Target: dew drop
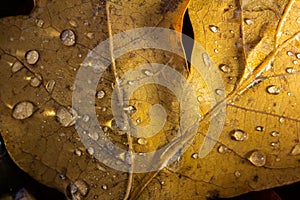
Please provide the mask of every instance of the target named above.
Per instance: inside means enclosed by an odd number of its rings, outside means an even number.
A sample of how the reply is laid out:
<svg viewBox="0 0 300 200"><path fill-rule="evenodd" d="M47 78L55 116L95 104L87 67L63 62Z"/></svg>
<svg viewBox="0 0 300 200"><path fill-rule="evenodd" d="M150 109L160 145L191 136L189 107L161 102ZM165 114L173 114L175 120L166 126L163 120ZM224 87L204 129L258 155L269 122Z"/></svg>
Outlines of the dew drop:
<svg viewBox="0 0 300 200"><path fill-rule="evenodd" d="M217 95L222 96L224 95L224 91L220 89L216 89L215 92Z"/></svg>
<svg viewBox="0 0 300 200"><path fill-rule="evenodd" d="M87 38L92 39L94 39L94 33L89 32L89 33L86 34Z"/></svg>
<svg viewBox="0 0 300 200"><path fill-rule="evenodd" d="M289 56L293 56L295 54L293 52L289 51L287 51L287 55Z"/></svg>
<svg viewBox="0 0 300 200"><path fill-rule="evenodd" d="M269 144L273 147L278 147L279 146L279 142L272 142Z"/></svg>
<svg viewBox="0 0 300 200"><path fill-rule="evenodd" d="M153 76L153 72L152 72L148 70L144 70L144 72L143 73L147 76Z"/></svg>
<svg viewBox="0 0 300 200"><path fill-rule="evenodd" d="M17 61L12 65L11 71L13 72L11 73L14 73L22 69L23 68L23 64L21 62Z"/></svg>
<svg viewBox="0 0 300 200"><path fill-rule="evenodd" d="M84 115L82 118L82 119L84 122L88 122L90 118L88 115Z"/></svg>
<svg viewBox="0 0 300 200"><path fill-rule="evenodd" d="M247 25L252 25L254 23L253 20L249 19L246 19L244 20Z"/></svg>
<svg viewBox="0 0 300 200"><path fill-rule="evenodd" d="M299 60L300 58L300 53L297 53L296 56Z"/></svg>
<svg viewBox="0 0 300 200"><path fill-rule="evenodd" d="M290 153L292 156L299 155L300 153L300 144L296 144L292 149Z"/></svg>
<svg viewBox="0 0 300 200"><path fill-rule="evenodd" d="M136 121L137 124L140 124L141 123L141 119L139 118L137 118Z"/></svg>
<svg viewBox="0 0 300 200"><path fill-rule="evenodd" d="M75 155L80 156L82 155L82 151L79 149L75 149L74 152Z"/></svg>
<svg viewBox="0 0 300 200"><path fill-rule="evenodd" d="M52 93L55 85L57 83L53 80L51 80L47 82L46 86L46 90L50 93Z"/></svg>
<svg viewBox="0 0 300 200"><path fill-rule="evenodd" d="M102 112L104 112L108 109L106 107L102 107L101 111L102 109Z"/></svg>
<svg viewBox="0 0 300 200"><path fill-rule="evenodd" d="M77 27L77 22L73 20L70 20L69 23L72 27Z"/></svg>
<svg viewBox="0 0 300 200"><path fill-rule="evenodd" d="M68 29L64 30L63 30L60 35L60 39L65 46L72 46L74 45L76 41L76 37L74 32L72 30Z"/></svg>
<svg viewBox="0 0 300 200"><path fill-rule="evenodd" d="M37 26L41 28L43 27L44 23L45 22L41 19L40 19L36 21Z"/></svg>
<svg viewBox="0 0 300 200"><path fill-rule="evenodd" d="M97 98L100 99L104 98L105 94L106 93L102 90L100 91L98 91L96 95Z"/></svg>
<svg viewBox="0 0 300 200"><path fill-rule="evenodd" d="M266 89L269 94L276 95L280 94L281 90L278 86L272 85L271 85L266 88Z"/></svg>
<svg viewBox="0 0 300 200"><path fill-rule="evenodd" d="M240 177L241 175L241 174L238 170L234 172L234 174L236 177Z"/></svg>
<svg viewBox="0 0 300 200"><path fill-rule="evenodd" d="M225 64L221 64L220 66L219 64L219 69L224 73L230 73L231 72L231 68L227 65Z"/></svg>
<svg viewBox="0 0 300 200"><path fill-rule="evenodd" d="M280 117L279 120L280 123L283 123L285 121L283 117Z"/></svg>
<svg viewBox="0 0 300 200"><path fill-rule="evenodd" d="M198 159L199 158L199 154L198 153L194 153L193 155L192 153L192 158L194 159Z"/></svg>
<svg viewBox="0 0 300 200"><path fill-rule="evenodd" d="M214 33L219 33L220 32L220 28L214 25L209 25L210 32L211 31Z"/></svg>
<svg viewBox="0 0 300 200"><path fill-rule="evenodd" d="M248 136L246 135L248 134L243 131L239 129L236 130L232 131L231 133L231 137L237 141L244 141L246 140Z"/></svg>
<svg viewBox="0 0 300 200"><path fill-rule="evenodd" d="M40 86L40 85L42 82L42 77L39 75L37 75L31 79L30 84L32 87L36 87Z"/></svg>
<svg viewBox="0 0 300 200"><path fill-rule="evenodd" d="M203 53L202 56L203 61L206 66L210 66L211 61L210 60L210 59L207 53Z"/></svg>
<svg viewBox="0 0 300 200"><path fill-rule="evenodd" d="M96 141L99 139L99 136L97 132L91 132L93 133L89 133L88 136L92 139Z"/></svg>
<svg viewBox="0 0 300 200"><path fill-rule="evenodd" d="M290 68L286 68L286 72L290 74L292 74L296 73L296 70L294 68L288 67Z"/></svg>
<svg viewBox="0 0 300 200"><path fill-rule="evenodd" d="M108 188L109 187L105 184L103 184L102 187L103 190L107 190Z"/></svg>
<svg viewBox="0 0 300 200"><path fill-rule="evenodd" d="M215 54L216 53L219 53L219 50L218 49L214 49Z"/></svg>
<svg viewBox="0 0 300 200"><path fill-rule="evenodd" d="M81 180L78 180L73 183L72 183L68 186L70 197L71 195L72 200L83 200L86 195L87 197L87 195L89 191L89 186L85 181Z"/></svg>
<svg viewBox="0 0 300 200"><path fill-rule="evenodd" d="M62 126L67 127L74 125L76 120L77 114L75 110L71 108L68 107L68 108L62 106L60 107L59 107L56 113L56 116L57 120Z"/></svg>
<svg viewBox="0 0 300 200"><path fill-rule="evenodd" d="M95 151L94 153L94 148L92 147L88 147L87 149L87 153L90 155L94 155Z"/></svg>
<svg viewBox="0 0 300 200"><path fill-rule="evenodd" d="M264 131L264 127L260 126L256 126L258 127L255 127L255 130L260 132Z"/></svg>
<svg viewBox="0 0 300 200"><path fill-rule="evenodd" d="M273 131L270 133L272 137L279 137L280 135L280 133L276 131Z"/></svg>
<svg viewBox="0 0 300 200"><path fill-rule="evenodd" d="M137 142L138 142L138 144L142 145L146 145L147 143L147 139L145 138L139 138Z"/></svg>
<svg viewBox="0 0 300 200"><path fill-rule="evenodd" d="M25 55L25 58L28 64L32 65L36 64L39 58L39 54L38 51L34 50L32 50L28 51Z"/></svg>
<svg viewBox="0 0 300 200"><path fill-rule="evenodd" d="M294 65L298 65L300 63L296 60L294 60L293 63Z"/></svg>
<svg viewBox="0 0 300 200"><path fill-rule="evenodd" d="M21 120L29 118L33 113L34 111L34 106L31 102L25 101L23 102L21 102L15 105L12 111L12 114L13 118Z"/></svg>
<svg viewBox="0 0 300 200"><path fill-rule="evenodd" d="M134 83L134 81L128 81L128 83L127 81L128 85L133 85Z"/></svg>
<svg viewBox="0 0 300 200"><path fill-rule="evenodd" d="M136 112L136 108L133 106L131 105L122 109L127 112L129 114L134 114Z"/></svg>
<svg viewBox="0 0 300 200"><path fill-rule="evenodd" d="M265 165L266 161L266 156L263 152L259 151L253 151L249 157L248 160L254 165L258 167L261 167Z"/></svg>
<svg viewBox="0 0 300 200"><path fill-rule="evenodd" d="M225 145L220 145L218 148L218 152L222 154L226 153L228 149Z"/></svg>

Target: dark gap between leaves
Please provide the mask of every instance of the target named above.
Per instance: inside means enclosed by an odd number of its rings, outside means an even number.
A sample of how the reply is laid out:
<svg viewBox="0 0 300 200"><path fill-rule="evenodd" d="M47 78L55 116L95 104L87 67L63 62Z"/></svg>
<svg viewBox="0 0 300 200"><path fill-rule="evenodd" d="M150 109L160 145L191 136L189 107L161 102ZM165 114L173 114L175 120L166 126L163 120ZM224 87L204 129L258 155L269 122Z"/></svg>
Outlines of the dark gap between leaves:
<svg viewBox="0 0 300 200"><path fill-rule="evenodd" d="M3 0L5 1L1 1L0 12L0 18L11 16L22 15L29 15L32 10L33 10L34 6L34 0Z"/></svg>
<svg viewBox="0 0 300 200"><path fill-rule="evenodd" d="M188 9L187 9L184 15L182 31L182 33L188 36L194 40L194 33L192 25L190 19L188 11ZM194 43L190 43L189 41L183 39L183 45L186 57L187 63L188 61L188 67L190 71L190 65L191 65L189 61L191 60L192 51L193 49Z"/></svg>

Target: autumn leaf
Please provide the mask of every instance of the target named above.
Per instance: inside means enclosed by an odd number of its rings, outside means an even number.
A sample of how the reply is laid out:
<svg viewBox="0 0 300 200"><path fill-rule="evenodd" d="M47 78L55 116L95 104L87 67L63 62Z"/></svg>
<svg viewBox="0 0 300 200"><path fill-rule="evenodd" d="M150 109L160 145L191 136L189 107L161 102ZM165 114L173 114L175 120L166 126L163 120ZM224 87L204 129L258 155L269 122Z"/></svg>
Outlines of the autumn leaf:
<svg viewBox="0 0 300 200"><path fill-rule="evenodd" d="M0 46L1 86L0 129L10 155L18 166L41 183L59 190L71 199L200 199L235 196L245 193L283 185L299 181L299 161L300 149L298 133L298 89L300 85L297 81L300 55L299 44L300 25L299 20L300 0L258 1L204 1L200 0L182 1L113 1L81 1L77 0L49 1L40 0L30 15L4 18L0 20ZM98 44L117 34L130 29L145 27L162 27L181 32L183 16L187 5L196 40L205 50L194 48L191 60L201 60L201 69L208 73L217 67L219 76L202 77L192 64L190 70L184 57L157 49L140 49L123 55L115 60L115 51L122 47L124 41L116 43L109 39L109 55L107 59L113 61L97 85L95 108L99 123L107 136L113 144L129 151L129 160L134 160L133 153L154 151L170 143L170 147L161 155L160 170L147 173L134 173L134 164L129 172L124 172L108 167L108 163L118 161L113 156L100 160L96 159L97 148L83 146L74 125L77 118L89 123L90 117L74 110L72 106L72 91L86 88L76 88L74 84L77 72L83 67L84 60ZM171 140L180 128L180 103L174 94L168 88L153 84L144 85L132 94L129 106L125 109L137 126L147 126L155 121L160 122L162 116L149 117L149 110L155 103L163 106L168 117L162 129L154 136L147 139L133 137L117 125L112 112L111 103L114 89L121 93L119 79L137 66L145 64L152 67L152 63L160 63L170 66L186 78L188 83L192 85L198 98L201 120L195 138L188 134L194 128L194 124L182 133L183 140ZM170 46L184 55L181 38L174 37ZM221 135L206 135L212 122L221 127ZM170 165L165 165L186 147L188 149ZM215 116L223 111L225 121L213 121ZM211 151L201 158L201 146ZM213 102L204 98L205 95L216 98L219 102ZM120 162L128 162L125 154L118 157ZM93 133L87 133L92 138L98 137ZM127 83L131 86L136 80ZM212 141L213 146L205 145ZM210 94L210 85L214 94ZM118 101L122 102L122 98L118 97ZM225 85L221 88L220 82Z"/></svg>

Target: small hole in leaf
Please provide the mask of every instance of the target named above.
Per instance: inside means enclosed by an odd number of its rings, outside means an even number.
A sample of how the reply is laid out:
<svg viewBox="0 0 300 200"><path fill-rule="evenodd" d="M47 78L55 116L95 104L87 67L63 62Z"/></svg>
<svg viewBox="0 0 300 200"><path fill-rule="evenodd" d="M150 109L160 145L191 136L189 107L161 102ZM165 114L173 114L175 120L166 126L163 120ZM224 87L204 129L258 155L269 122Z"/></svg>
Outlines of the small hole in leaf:
<svg viewBox="0 0 300 200"><path fill-rule="evenodd" d="M11 16L22 15L29 15L32 10L34 7L34 0L6 0L1 2L0 11L0 18Z"/></svg>
<svg viewBox="0 0 300 200"><path fill-rule="evenodd" d="M190 19L188 11L188 9L187 9L184 16L183 22L182 33L188 36L194 40L194 33L192 25ZM194 44L194 43L189 40L189 41L183 39L183 45L185 52L186 58L188 62L188 66L190 70L190 62L193 48Z"/></svg>

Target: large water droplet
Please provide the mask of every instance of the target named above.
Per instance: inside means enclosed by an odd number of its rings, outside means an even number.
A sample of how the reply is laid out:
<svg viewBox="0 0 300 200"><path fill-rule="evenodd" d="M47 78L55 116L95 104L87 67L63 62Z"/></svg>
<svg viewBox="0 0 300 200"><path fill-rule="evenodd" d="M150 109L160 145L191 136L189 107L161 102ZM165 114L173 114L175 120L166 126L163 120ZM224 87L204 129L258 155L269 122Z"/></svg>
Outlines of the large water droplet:
<svg viewBox="0 0 300 200"><path fill-rule="evenodd" d="M34 50L32 50L28 51L25 55L25 58L28 64L32 65L37 63L38 59L39 59L39 55L38 51Z"/></svg>
<svg viewBox="0 0 300 200"><path fill-rule="evenodd" d="M34 106L31 102L25 101L23 102L21 102L15 105L12 111L12 115L15 119L19 119L22 120L28 118L33 114L34 110Z"/></svg>
<svg viewBox="0 0 300 200"><path fill-rule="evenodd" d="M22 63L18 61L16 61L12 66L11 71L14 73L18 71L24 67Z"/></svg>
<svg viewBox="0 0 300 200"><path fill-rule="evenodd" d="M63 30L60 36L60 38L63 44L67 46L73 46L76 42L76 38L75 34L72 30L68 29L64 30Z"/></svg>
<svg viewBox="0 0 300 200"><path fill-rule="evenodd" d="M294 155L299 155L300 153L300 144L296 144L292 149L290 153L291 155L296 156Z"/></svg>
<svg viewBox="0 0 300 200"><path fill-rule="evenodd" d="M231 72L231 68L227 65L225 64L221 64L220 66L219 64L219 68L222 72L226 73L230 73Z"/></svg>
<svg viewBox="0 0 300 200"><path fill-rule="evenodd" d="M106 93L102 90L100 91L98 91L96 95L97 98L100 99L104 98L105 94Z"/></svg>
<svg viewBox="0 0 300 200"><path fill-rule="evenodd" d="M247 139L247 133L246 133L242 130L239 129L235 130L231 132L231 137L237 141L243 141Z"/></svg>
<svg viewBox="0 0 300 200"><path fill-rule="evenodd" d="M51 80L47 82L46 86L46 90L50 93L52 93L55 85L57 83L53 80Z"/></svg>
<svg viewBox="0 0 300 200"><path fill-rule="evenodd" d="M193 159L198 159L199 158L199 154L197 153L193 153L192 156Z"/></svg>
<svg viewBox="0 0 300 200"><path fill-rule="evenodd" d="M299 60L300 58L300 53L297 53L296 56Z"/></svg>
<svg viewBox="0 0 300 200"><path fill-rule="evenodd" d="M70 184L68 188L69 188L69 194L71 195L72 199L73 200L83 200L87 195L89 191L89 186L85 181L81 180L79 180L75 181L76 182Z"/></svg>
<svg viewBox="0 0 300 200"><path fill-rule="evenodd" d="M286 67L286 72L290 74L292 74L296 73L296 70L294 68L290 67L289 67L287 69Z"/></svg>
<svg viewBox="0 0 300 200"><path fill-rule="evenodd" d="M60 107L59 107L56 113L56 117L58 121L62 126L67 127L74 125L77 117L77 114L75 110L71 108L68 107L68 108L62 106Z"/></svg>
<svg viewBox="0 0 300 200"><path fill-rule="evenodd" d="M253 151L249 157L248 160L254 165L258 167L264 166L266 162L266 156L263 152L259 151Z"/></svg>
<svg viewBox="0 0 300 200"><path fill-rule="evenodd" d="M271 85L267 87L267 91L269 94L276 95L280 94L281 90L278 86L274 85Z"/></svg>
<svg viewBox="0 0 300 200"><path fill-rule="evenodd" d="M289 56L293 56L295 54L293 52L289 51L287 51L287 55Z"/></svg>
<svg viewBox="0 0 300 200"><path fill-rule="evenodd" d="M220 28L217 26L213 25L209 25L209 29L214 33L219 33L220 32Z"/></svg>

